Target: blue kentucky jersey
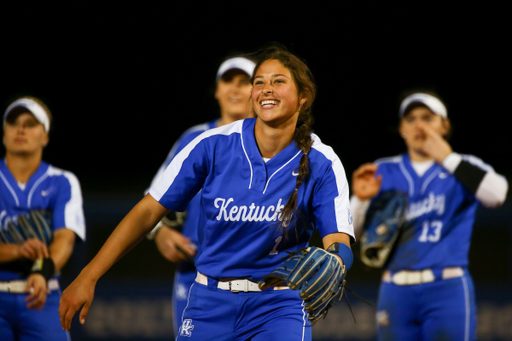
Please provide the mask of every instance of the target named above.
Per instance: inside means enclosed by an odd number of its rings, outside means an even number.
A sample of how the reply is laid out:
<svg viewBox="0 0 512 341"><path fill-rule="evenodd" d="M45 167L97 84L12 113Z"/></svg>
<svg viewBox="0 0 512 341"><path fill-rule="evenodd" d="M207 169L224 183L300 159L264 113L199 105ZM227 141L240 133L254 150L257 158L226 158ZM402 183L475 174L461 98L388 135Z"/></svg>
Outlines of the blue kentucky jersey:
<svg viewBox="0 0 512 341"><path fill-rule="evenodd" d="M416 270L468 265L468 255L472 228L478 203L474 195L470 192L451 174L438 163L434 163L422 176L418 176L413 168L408 154L403 154L392 158L377 160L378 168L377 174L382 175L382 184L380 194L392 190L398 190L408 194L409 200L406 222L394 254L388 265L388 269L395 271L405 269ZM486 169L491 168L473 156L463 156L464 159Z"/></svg>
<svg viewBox="0 0 512 341"><path fill-rule="evenodd" d="M51 227L55 230L66 228L73 230L81 239L85 240L85 225L82 196L79 181L73 173L54 167L45 162L41 162L37 170L30 178L23 189L19 185L7 166L5 160L0 160L0 229L5 230L9 221L15 221L19 215L26 214L33 210L44 210L52 212L52 222ZM13 268L7 263L0 263L0 280L8 280L21 278L19 273L5 270Z"/></svg>
<svg viewBox="0 0 512 341"><path fill-rule="evenodd" d="M298 212L284 235L279 229L281 211L294 190L302 153L293 142L265 164L258 149L254 135L255 119L245 119L228 125L206 131L190 143L177 155L151 188L150 194L164 206L171 210L182 211L190 200L201 188L198 236L199 250L195 260L198 271L214 278L247 278L259 280L278 266L288 252L307 246L314 227L318 228L322 237L335 232L343 232L353 237L353 229L349 207L348 183L340 160L330 147L325 145L313 134L313 146L309 155L311 175L298 189Z"/></svg>
<svg viewBox="0 0 512 341"><path fill-rule="evenodd" d="M170 151L165 161L156 174L152 182L153 185L158 178L165 170L175 156L189 143L198 136L205 131L217 127L217 120L213 121L209 122L192 127L183 133L173 146ZM198 194L191 200L186 209L187 213L187 216L182 229L182 234L191 240L191 242L197 245L197 228L199 221L200 199L200 195Z"/></svg>

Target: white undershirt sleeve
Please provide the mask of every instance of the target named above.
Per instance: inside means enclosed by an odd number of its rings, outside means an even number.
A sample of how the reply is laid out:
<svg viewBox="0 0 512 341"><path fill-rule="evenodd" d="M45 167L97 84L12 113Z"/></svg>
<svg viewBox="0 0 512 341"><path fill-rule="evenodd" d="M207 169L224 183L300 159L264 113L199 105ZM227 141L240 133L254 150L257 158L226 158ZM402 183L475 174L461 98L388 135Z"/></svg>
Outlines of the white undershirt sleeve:
<svg viewBox="0 0 512 341"><path fill-rule="evenodd" d="M362 234L363 226L365 220L365 216L370 204L370 200L360 200L356 195L352 195L350 199L350 205L353 217L353 221L354 233L357 241Z"/></svg>
<svg viewBox="0 0 512 341"><path fill-rule="evenodd" d="M508 190L508 183L506 179L502 176L494 172L488 172L484 177L477 190L475 194L476 198L485 206L490 208L497 207L501 206L505 201Z"/></svg>

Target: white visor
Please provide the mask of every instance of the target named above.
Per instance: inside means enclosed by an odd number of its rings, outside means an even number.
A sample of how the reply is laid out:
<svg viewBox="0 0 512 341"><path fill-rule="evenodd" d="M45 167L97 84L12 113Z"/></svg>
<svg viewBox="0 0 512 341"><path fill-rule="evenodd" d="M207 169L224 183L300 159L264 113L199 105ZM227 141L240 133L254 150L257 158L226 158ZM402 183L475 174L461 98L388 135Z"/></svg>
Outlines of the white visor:
<svg viewBox="0 0 512 341"><path fill-rule="evenodd" d="M415 93L405 98L402 102L400 106L399 112L399 116L402 117L409 106L414 103L419 103L425 106L431 110L435 114L442 116L443 118L447 118L447 110L444 104L437 98L431 95L423 93Z"/></svg>
<svg viewBox="0 0 512 341"><path fill-rule="evenodd" d="M14 108L21 107L25 108L28 111L33 114L36 119L44 126L46 132L48 133L50 129L50 121L46 111L40 104L33 100L28 98L20 98L12 103L6 110L4 114L4 124L8 115Z"/></svg>
<svg viewBox="0 0 512 341"><path fill-rule="evenodd" d="M241 57L236 57L227 60L222 63L219 68L217 73L216 80L218 81L223 75L225 73L230 70L235 69L239 69L246 73L251 78L255 67L255 63L248 59Z"/></svg>

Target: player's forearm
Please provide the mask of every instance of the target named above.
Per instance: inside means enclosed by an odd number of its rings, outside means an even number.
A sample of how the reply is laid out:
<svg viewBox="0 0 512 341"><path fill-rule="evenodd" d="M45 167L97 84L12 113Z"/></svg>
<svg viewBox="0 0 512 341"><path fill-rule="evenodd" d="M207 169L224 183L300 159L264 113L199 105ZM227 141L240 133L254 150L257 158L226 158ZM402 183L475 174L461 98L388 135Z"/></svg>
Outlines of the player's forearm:
<svg viewBox="0 0 512 341"><path fill-rule="evenodd" d="M10 244L0 243L0 263L3 262L8 262L16 260L22 258L20 251L19 245L15 244Z"/></svg>
<svg viewBox="0 0 512 341"><path fill-rule="evenodd" d="M52 243L50 246L50 256L54 263L55 267L55 271L59 271L66 264L69 259L71 255L73 250L76 237L74 231L65 228L57 230L54 234L54 238Z"/></svg>
<svg viewBox="0 0 512 341"><path fill-rule="evenodd" d="M118 260L123 256L142 240L147 234L168 211L148 194L128 213L115 229L105 243L93 260L86 266L82 272L94 281L96 281Z"/></svg>
<svg viewBox="0 0 512 341"><path fill-rule="evenodd" d="M333 233L329 234L322 238L322 242L324 247L324 249L326 249L332 244L336 242L341 243L343 243L350 247L350 237L348 234L340 232L336 232L338 233Z"/></svg>

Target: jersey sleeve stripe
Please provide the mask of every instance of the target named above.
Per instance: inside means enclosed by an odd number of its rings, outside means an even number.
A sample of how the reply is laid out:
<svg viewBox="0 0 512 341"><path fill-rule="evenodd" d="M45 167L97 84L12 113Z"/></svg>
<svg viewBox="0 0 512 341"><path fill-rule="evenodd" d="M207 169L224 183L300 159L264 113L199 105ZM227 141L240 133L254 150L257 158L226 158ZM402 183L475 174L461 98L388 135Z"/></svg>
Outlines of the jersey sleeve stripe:
<svg viewBox="0 0 512 341"><path fill-rule="evenodd" d="M484 161L479 158L475 156L466 154L460 154L463 160L473 165L478 167L487 172L494 172L494 171L493 167L488 164L487 165Z"/></svg>
<svg viewBox="0 0 512 341"><path fill-rule="evenodd" d="M342 232L347 234L355 240L353 225L349 222L348 213L349 207L350 209L348 184L344 168L339 157L334 152L332 148L327 146L320 141L319 137L314 134L312 134L313 143L312 148L318 151L332 163L336 184L338 191L338 195L334 200L336 224L338 232ZM348 223L343 223L345 221Z"/></svg>
<svg viewBox="0 0 512 341"><path fill-rule="evenodd" d="M78 178L73 173L56 168L57 167L50 166L47 172L48 176L57 175L63 176L68 180L70 187L70 199L66 204L64 210L64 214L65 228L72 230L84 241L86 240L85 229L85 220L83 208L83 199L80 184Z"/></svg>
<svg viewBox="0 0 512 341"><path fill-rule="evenodd" d="M185 161L200 142L216 135L230 135L234 133L241 133L243 119L232 124L208 130L203 133L190 142L190 143L177 154L160 177L156 180L154 185L150 189L149 193L155 200L159 201L172 185L175 179L180 172Z"/></svg>
<svg viewBox="0 0 512 341"><path fill-rule="evenodd" d="M185 131L181 137L174 143L165 160L158 170L156 174L153 178L149 188L146 189L144 193L145 195L149 192L150 188L154 185L156 181L165 170L175 155L177 151L184 136L200 131L205 131L209 129L208 123L204 123L192 127Z"/></svg>
<svg viewBox="0 0 512 341"><path fill-rule="evenodd" d="M373 162L377 164L386 163L397 163L401 162L402 158L401 154L396 156L388 157L377 159L377 160Z"/></svg>

